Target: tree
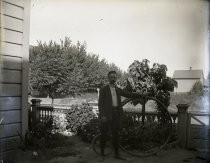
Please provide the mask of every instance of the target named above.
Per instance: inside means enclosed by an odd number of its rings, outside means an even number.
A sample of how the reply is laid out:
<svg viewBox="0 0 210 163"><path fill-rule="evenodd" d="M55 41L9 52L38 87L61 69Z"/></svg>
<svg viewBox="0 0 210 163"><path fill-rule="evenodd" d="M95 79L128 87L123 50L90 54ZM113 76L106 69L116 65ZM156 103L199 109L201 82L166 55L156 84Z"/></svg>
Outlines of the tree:
<svg viewBox="0 0 210 163"><path fill-rule="evenodd" d="M204 92L204 87L201 81L196 81L193 85L190 91L191 94L201 94L201 96Z"/></svg>
<svg viewBox="0 0 210 163"><path fill-rule="evenodd" d="M54 42L50 41L49 44L43 43L39 42L38 46L34 47L31 51L29 58L30 69L29 74L29 84L31 89L34 90L34 89L43 92L47 92L50 98L54 99L58 96L61 96L66 94L67 93L65 88L63 84L67 82L68 69L65 57L62 52L62 48L57 44Z"/></svg>
<svg viewBox="0 0 210 163"><path fill-rule="evenodd" d="M153 65L151 69L149 65L149 60L145 59L144 58L141 62L136 60L129 66L128 73L129 71L128 77L125 81L124 79L124 84L123 88L129 90L127 91L136 92L149 92L151 97L152 96L163 102L166 106L169 106L170 102L170 91L174 91L174 87L177 87L177 82L173 79L171 78L166 75L167 70L167 66L163 64L155 63Z"/></svg>
<svg viewBox="0 0 210 163"><path fill-rule="evenodd" d="M79 41L75 46L67 36L64 40L60 40L60 43L53 42L52 40L48 43L38 42L38 46L36 46L30 49L29 64L29 91L30 93L36 90L41 92L45 92L53 99L57 97L63 97L65 96L79 94L84 92L95 91L107 82L107 75L108 71L112 70L116 70L120 76L122 76L122 72L116 65L112 64L108 64L105 59L99 60L99 56L94 54L88 54L86 50L86 45L85 41L82 45Z"/></svg>

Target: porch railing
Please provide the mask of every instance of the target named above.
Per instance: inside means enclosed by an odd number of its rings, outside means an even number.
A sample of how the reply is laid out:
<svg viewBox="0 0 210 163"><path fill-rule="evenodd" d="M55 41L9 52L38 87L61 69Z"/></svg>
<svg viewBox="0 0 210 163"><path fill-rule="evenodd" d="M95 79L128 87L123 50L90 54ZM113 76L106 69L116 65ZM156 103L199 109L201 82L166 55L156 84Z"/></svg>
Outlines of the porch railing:
<svg viewBox="0 0 210 163"><path fill-rule="evenodd" d="M187 148L188 136L188 112L187 114L188 105L183 104L179 104L178 106L177 104L178 112L176 113L170 113L172 118L173 132L173 136L176 137L178 143L180 147L185 148ZM54 115L59 114L64 114L64 113L67 109L71 109L70 106L62 105L61 107L59 106L54 107L52 106L46 106L40 105L41 100L37 99L32 99L31 102L32 102L31 107L29 110L29 129L31 129L34 123L39 122L45 122L51 117ZM148 119L152 119L156 117L157 117L157 113L151 112L147 112L146 114L146 118ZM133 118L140 118L140 114L142 113L126 113L129 114L133 114Z"/></svg>

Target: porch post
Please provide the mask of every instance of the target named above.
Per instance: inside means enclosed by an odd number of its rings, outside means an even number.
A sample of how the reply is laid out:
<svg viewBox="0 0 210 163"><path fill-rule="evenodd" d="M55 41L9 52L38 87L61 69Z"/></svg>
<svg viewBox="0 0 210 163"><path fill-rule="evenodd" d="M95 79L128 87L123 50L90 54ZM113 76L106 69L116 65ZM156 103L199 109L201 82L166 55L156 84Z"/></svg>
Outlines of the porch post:
<svg viewBox="0 0 210 163"><path fill-rule="evenodd" d="M32 118L31 116L32 120L32 126L39 118L39 113L37 107L40 106L41 100L39 99L33 99L31 100L32 104L31 103L32 111Z"/></svg>
<svg viewBox="0 0 210 163"><path fill-rule="evenodd" d="M184 104L179 104L177 105L178 111L178 125L177 129L178 137L178 144L182 149L183 147L183 149L187 147L187 131L188 131L187 127L189 127L188 125L188 121L187 110L189 106L190 105Z"/></svg>

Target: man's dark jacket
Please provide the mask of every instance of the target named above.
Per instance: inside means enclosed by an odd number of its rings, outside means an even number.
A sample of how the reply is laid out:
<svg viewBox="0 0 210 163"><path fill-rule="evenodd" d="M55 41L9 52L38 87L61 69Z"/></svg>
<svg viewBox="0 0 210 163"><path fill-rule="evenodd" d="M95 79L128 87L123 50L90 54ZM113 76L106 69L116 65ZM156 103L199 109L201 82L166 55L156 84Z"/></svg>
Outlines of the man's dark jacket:
<svg viewBox="0 0 210 163"><path fill-rule="evenodd" d="M107 85L100 89L99 96L98 109L99 107L99 118L103 117L104 116L109 120L111 120L112 116L112 98L111 91L109 85ZM130 98L135 98L140 97L140 94L138 93L133 93L125 91L121 89L116 86L115 87L116 92L117 96L117 98L118 108L121 115L123 112L122 106L121 103L121 96L127 97Z"/></svg>

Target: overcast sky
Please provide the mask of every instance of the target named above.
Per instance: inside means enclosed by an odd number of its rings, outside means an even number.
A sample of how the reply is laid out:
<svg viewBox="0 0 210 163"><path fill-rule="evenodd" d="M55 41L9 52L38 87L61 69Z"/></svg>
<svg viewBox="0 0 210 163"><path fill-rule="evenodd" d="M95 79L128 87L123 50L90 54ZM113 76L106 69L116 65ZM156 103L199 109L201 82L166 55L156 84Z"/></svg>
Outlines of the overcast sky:
<svg viewBox="0 0 210 163"><path fill-rule="evenodd" d="M130 64L135 60L141 60L145 58L151 61L151 63L157 62L162 64L166 64L168 68L168 75L172 76L175 69L189 69L190 65L194 69L204 69L204 73L206 73L208 50L208 30L208 5L207 1L197 0L112 0L31 0L31 7L30 44L36 46L37 40L46 41L53 40L58 41L66 36L70 37L73 43L86 41L87 45L87 51L100 55L100 59L104 58L110 63L114 63L123 70L127 70Z"/></svg>

